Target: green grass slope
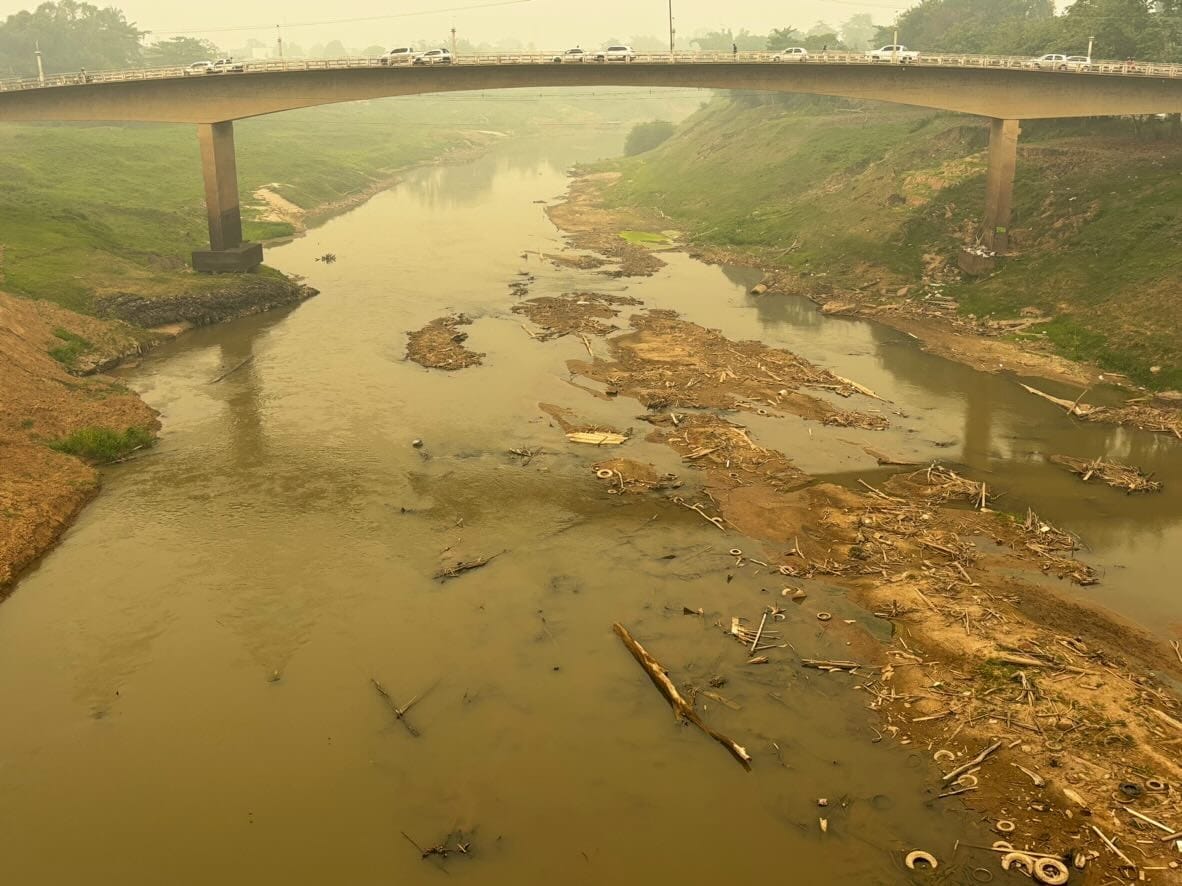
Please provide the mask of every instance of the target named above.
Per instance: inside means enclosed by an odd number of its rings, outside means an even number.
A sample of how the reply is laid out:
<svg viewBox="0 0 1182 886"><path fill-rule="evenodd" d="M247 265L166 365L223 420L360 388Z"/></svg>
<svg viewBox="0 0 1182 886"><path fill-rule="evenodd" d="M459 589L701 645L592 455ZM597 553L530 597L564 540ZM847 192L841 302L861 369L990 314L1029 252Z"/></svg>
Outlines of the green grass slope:
<svg viewBox="0 0 1182 886"><path fill-rule="evenodd" d="M227 281L187 271L189 253L206 246L207 235L198 144L193 126L152 125L0 124L0 290L51 300L76 311L90 312L96 297L110 290L148 295L225 287ZM685 94L662 103L636 100L634 90L608 96L573 90L543 99L535 92L411 97L329 106L240 121L235 126L238 171L246 238L265 239L293 233L289 224L260 220L251 193L269 183L286 199L310 213L369 191L401 169L495 142L498 133L519 134L561 123L565 128L642 119L656 106L681 118L692 106Z"/></svg>
<svg viewBox="0 0 1182 886"><path fill-rule="evenodd" d="M607 193L608 202L625 208L657 208L697 243L748 251L762 263L798 273L805 288L856 289L878 279L904 284L918 280L936 257L954 266L959 246L973 242L983 206L987 131L981 119L915 109L808 101L754 104L718 99L685 122L674 137L652 152L612 164L624 177ZM984 317L1014 317L1025 307L1039 308L1055 319L1040 331L1064 353L1120 371L1155 387L1182 387L1182 292L1182 216L1182 144L1166 126L1135 129L1128 123L1110 121L1087 124L1029 124L1022 139L1012 237L1016 254L990 278L949 287L964 313Z"/></svg>

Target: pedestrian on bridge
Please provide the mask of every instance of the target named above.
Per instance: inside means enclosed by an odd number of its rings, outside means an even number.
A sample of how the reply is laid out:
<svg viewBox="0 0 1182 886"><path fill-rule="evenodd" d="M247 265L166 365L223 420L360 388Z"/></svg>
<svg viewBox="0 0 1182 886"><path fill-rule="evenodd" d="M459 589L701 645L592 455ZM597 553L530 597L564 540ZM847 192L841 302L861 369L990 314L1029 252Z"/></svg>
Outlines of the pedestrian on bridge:
<svg viewBox="0 0 1182 886"><path fill-rule="evenodd" d="M732 42L732 51L733 57L737 58L738 48L736 42Z"/></svg>

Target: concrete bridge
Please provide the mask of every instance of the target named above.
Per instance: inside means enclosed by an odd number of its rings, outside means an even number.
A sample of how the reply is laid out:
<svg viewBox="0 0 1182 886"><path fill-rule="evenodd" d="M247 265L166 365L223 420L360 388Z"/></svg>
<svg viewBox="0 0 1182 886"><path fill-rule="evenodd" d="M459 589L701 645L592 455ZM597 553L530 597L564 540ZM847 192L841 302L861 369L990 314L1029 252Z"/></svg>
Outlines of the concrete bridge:
<svg viewBox="0 0 1182 886"><path fill-rule="evenodd" d="M515 88L608 86L669 87L804 93L890 102L979 115L991 121L983 228L984 243L999 252L1007 248L1020 121L1030 119L1168 113L1182 113L1182 66L1104 62L1061 71L1030 68L1028 60L1001 57L924 55L911 62L873 62L863 54L824 53L804 63L775 61L772 53L645 54L630 62L553 64L554 54L462 57L455 65L389 67L366 59L248 63L243 72L191 75L182 68L97 73L28 81L0 81L0 122L57 121L167 122L196 124L201 149L211 249L193 254L194 267L206 271L248 270L263 261L261 245L243 242L233 135L233 120L326 104L416 94Z"/></svg>

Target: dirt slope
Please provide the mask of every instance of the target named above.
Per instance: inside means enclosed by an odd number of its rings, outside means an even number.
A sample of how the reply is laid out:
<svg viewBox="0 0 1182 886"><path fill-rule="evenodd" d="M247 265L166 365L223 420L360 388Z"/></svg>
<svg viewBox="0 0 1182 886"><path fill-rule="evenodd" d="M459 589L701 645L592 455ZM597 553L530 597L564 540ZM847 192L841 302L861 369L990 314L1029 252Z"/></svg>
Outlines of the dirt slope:
<svg viewBox="0 0 1182 886"><path fill-rule="evenodd" d="M107 427L121 432L132 427L159 428L155 413L135 395L105 377L77 378L49 353L72 344L96 356L134 351L139 346L116 326L65 310L46 302L32 301L0 293L0 595L23 569L51 545L98 488L98 472L80 459L51 450L48 444L84 427Z"/></svg>

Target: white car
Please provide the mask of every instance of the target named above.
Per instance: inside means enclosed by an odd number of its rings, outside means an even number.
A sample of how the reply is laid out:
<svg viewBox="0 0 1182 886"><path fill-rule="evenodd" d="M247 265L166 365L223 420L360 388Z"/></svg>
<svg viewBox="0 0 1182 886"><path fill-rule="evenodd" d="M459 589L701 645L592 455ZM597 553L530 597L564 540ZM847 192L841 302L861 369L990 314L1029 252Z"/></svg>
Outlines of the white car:
<svg viewBox="0 0 1182 886"><path fill-rule="evenodd" d="M1030 61L1027 66L1037 69L1048 70L1067 70L1069 66L1068 63L1068 57L1064 54L1048 53Z"/></svg>
<svg viewBox="0 0 1182 886"><path fill-rule="evenodd" d="M570 63L582 63L586 60L587 54L580 48L567 49L563 54L552 57L552 62L557 64Z"/></svg>
<svg viewBox="0 0 1182 886"><path fill-rule="evenodd" d="M211 73L214 65L213 61L205 60L192 63L185 68L185 75L202 74Z"/></svg>
<svg viewBox="0 0 1182 886"><path fill-rule="evenodd" d="M1090 71L1095 69L1091 58L1086 56L1068 56L1066 62L1068 69L1078 71Z"/></svg>
<svg viewBox="0 0 1182 886"><path fill-rule="evenodd" d="M450 51L444 48L425 51L415 56L413 62L414 65L422 65L453 64L453 57Z"/></svg>
<svg viewBox="0 0 1182 886"><path fill-rule="evenodd" d="M801 47L789 47L776 52L773 58L774 62L790 61L803 62L807 61L809 57L808 49Z"/></svg>
<svg viewBox="0 0 1182 886"><path fill-rule="evenodd" d="M232 73L243 72L245 68L244 64L236 62L231 58L228 57L215 60L207 73Z"/></svg>
<svg viewBox="0 0 1182 886"><path fill-rule="evenodd" d="M635 54L631 46L621 45L608 46L605 50L595 55L595 60L599 62L610 62L614 61L631 62L635 60Z"/></svg>
<svg viewBox="0 0 1182 886"><path fill-rule="evenodd" d="M897 61L904 64L915 62L919 57L919 51L908 50L906 46L900 45L888 45L875 50L868 51L867 56L873 61Z"/></svg>
<svg viewBox="0 0 1182 886"><path fill-rule="evenodd" d="M412 47L399 47L391 49L382 55L379 59L380 63L387 66L391 65L408 64L412 63L418 54L416 50Z"/></svg>

